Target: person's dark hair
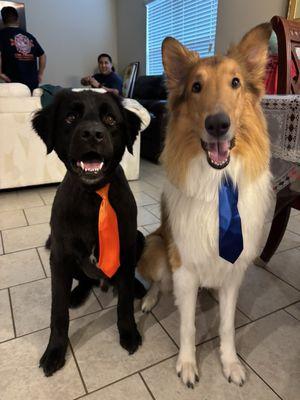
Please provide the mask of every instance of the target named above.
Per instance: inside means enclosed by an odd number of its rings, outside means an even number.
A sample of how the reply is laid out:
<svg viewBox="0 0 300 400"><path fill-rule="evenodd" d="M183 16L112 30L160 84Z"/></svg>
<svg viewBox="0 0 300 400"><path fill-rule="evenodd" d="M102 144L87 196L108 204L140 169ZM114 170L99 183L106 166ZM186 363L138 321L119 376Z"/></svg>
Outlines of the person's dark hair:
<svg viewBox="0 0 300 400"><path fill-rule="evenodd" d="M4 6L1 10L1 14L2 18L4 24L13 23L17 22L19 17L18 14L17 10L13 7L9 6L5 7Z"/></svg>
<svg viewBox="0 0 300 400"><path fill-rule="evenodd" d="M104 57L108 58L111 64L112 64L112 59L110 55L106 53L101 53L98 57L97 61L98 61L99 64L100 58ZM113 65L112 67L112 71L115 71L115 69Z"/></svg>

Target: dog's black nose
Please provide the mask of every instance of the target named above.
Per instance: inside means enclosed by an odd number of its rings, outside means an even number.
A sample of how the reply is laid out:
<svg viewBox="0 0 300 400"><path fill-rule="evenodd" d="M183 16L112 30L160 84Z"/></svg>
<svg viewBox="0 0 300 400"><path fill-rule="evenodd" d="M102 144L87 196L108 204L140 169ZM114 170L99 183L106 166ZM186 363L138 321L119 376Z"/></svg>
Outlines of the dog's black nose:
<svg viewBox="0 0 300 400"><path fill-rule="evenodd" d="M84 140L89 141L90 139L94 139L95 141L100 142L103 140L104 135L103 131L102 133L99 129L93 128L89 128L91 129L84 129L81 133L81 138Z"/></svg>
<svg viewBox="0 0 300 400"><path fill-rule="evenodd" d="M207 116L205 120L205 127L208 133L213 136L218 138L219 137L226 134L230 126L230 119L228 115L224 113L218 113L216 114Z"/></svg>

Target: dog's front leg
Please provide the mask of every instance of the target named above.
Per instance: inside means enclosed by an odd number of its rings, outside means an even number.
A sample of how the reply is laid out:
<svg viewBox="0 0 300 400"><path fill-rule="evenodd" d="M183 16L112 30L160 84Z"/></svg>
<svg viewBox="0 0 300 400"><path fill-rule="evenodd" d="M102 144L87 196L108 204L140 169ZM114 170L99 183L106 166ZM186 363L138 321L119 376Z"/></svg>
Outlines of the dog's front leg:
<svg viewBox="0 0 300 400"><path fill-rule="evenodd" d="M49 342L45 352L40 361L40 367L42 367L46 376L51 376L54 372L63 367L65 362L65 358L68 342L69 312L70 295L72 283L72 278L68 272L64 270L64 265L59 265L51 263L51 274L52 296L51 319L51 330Z"/></svg>
<svg viewBox="0 0 300 400"><path fill-rule="evenodd" d="M195 314L198 288L198 284L195 280L195 276L182 267L173 272L174 291L176 302L180 315L180 349L177 361L176 368L178 376L181 377L182 381L190 388L194 388L195 381L199 381L198 371L195 354Z"/></svg>
<svg viewBox="0 0 300 400"><path fill-rule="evenodd" d="M245 383L245 370L237 357L235 345L235 332L234 323L236 304L241 280L238 276L229 280L225 283L222 286L219 290L220 323L220 355L223 368L223 372L228 381L233 382L241 386Z"/></svg>
<svg viewBox="0 0 300 400"><path fill-rule="evenodd" d="M129 352L129 354L133 354L138 348L142 343L142 339L137 329L134 316L134 268L128 268L123 265L121 265L118 272L116 277L116 281L118 292L118 303L117 307L118 321L118 327L120 338L120 342L121 346Z"/></svg>

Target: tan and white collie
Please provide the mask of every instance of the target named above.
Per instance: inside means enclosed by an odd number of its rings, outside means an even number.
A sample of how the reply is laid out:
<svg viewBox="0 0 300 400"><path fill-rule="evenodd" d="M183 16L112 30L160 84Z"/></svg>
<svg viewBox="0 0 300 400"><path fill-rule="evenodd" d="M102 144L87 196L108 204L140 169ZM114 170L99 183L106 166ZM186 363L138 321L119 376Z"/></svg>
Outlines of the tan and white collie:
<svg viewBox="0 0 300 400"><path fill-rule="evenodd" d="M259 103L264 92L264 82L268 43L271 32L270 24L265 23L256 27L246 34L238 45L231 47L226 56L218 56L201 59L197 53L189 50L173 38L165 38L162 47L163 63L167 80L169 117L164 148L161 159L167 178L163 191L161 205L161 227L147 238L144 251L139 263L139 274L152 281L152 285L142 304L143 311L150 311L157 301L159 292L173 282L174 293L180 316L180 349L176 367L177 373L188 387L192 387L199 378L195 354L195 312L198 287L214 288L218 290L220 310L220 353L224 375L229 380L241 386L245 380L245 370L237 357L234 338L234 318L238 291L247 267L258 254L262 229L271 198L271 177L269 169L270 149L266 123ZM238 259L232 264L219 256L219 234L218 193L222 180L229 177L238 190L238 205L243 235L244 248Z"/></svg>

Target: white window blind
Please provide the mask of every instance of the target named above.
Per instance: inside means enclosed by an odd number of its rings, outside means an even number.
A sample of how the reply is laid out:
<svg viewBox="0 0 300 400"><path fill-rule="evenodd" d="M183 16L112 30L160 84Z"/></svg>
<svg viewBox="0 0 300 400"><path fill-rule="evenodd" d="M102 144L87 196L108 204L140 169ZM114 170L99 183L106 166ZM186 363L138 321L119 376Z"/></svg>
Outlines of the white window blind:
<svg viewBox="0 0 300 400"><path fill-rule="evenodd" d="M171 36L177 39L190 49L198 51L202 57L214 55L215 47L215 38L217 15L218 0L153 0L146 5L147 9L147 62L147 75L152 75L161 74L163 70L161 55L161 46L163 39L167 36Z"/></svg>

